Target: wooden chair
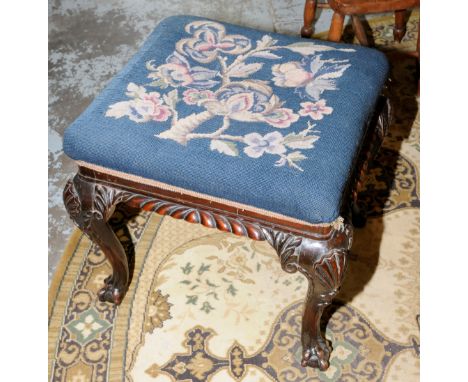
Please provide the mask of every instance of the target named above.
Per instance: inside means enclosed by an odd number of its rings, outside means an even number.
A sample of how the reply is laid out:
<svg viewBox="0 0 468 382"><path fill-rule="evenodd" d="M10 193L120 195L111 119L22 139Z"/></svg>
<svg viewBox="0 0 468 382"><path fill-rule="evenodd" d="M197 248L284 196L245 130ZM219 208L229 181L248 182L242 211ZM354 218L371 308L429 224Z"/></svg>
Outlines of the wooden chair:
<svg viewBox="0 0 468 382"><path fill-rule="evenodd" d="M304 11L304 25L301 30L301 37L311 37L313 30L312 24L314 20L317 7L326 8L330 8L334 11L328 35L328 40L337 42L341 39L342 35L345 17L347 15L351 16L354 30L357 38L362 45L368 46L369 44L365 31L359 16L361 15L388 12L394 12L395 18L394 39L400 43L406 32L406 21L405 14L407 9L411 9L419 6L419 0L328 0L328 4L314 0L306 0Z"/></svg>

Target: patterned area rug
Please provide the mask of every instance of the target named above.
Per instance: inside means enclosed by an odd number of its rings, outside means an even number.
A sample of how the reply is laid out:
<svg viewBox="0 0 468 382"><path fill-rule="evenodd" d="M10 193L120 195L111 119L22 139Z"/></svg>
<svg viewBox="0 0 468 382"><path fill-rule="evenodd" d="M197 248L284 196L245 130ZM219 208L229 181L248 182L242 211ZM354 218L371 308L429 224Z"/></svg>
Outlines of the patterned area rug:
<svg viewBox="0 0 468 382"><path fill-rule="evenodd" d="M306 280L301 274L284 274L273 249L264 242L255 242L169 218L119 209L111 222L131 257L132 279L129 291L120 307L98 302L96 293L111 270L101 251L78 231L74 233L58 267L50 288L49 305L49 373L51 381L126 381L130 382L185 381L419 381L419 110L417 96L417 71L415 59L392 55L392 96L395 118L378 159L370 170L370 176L361 196L368 209L369 217L366 228L356 229L350 265L343 288L336 301L324 314L329 318L325 336L334 343L330 368L325 372L300 367L300 327ZM408 23L408 33L402 45L392 43L391 16L371 21L376 45L388 48L414 49L417 33L418 13L414 13Z"/></svg>

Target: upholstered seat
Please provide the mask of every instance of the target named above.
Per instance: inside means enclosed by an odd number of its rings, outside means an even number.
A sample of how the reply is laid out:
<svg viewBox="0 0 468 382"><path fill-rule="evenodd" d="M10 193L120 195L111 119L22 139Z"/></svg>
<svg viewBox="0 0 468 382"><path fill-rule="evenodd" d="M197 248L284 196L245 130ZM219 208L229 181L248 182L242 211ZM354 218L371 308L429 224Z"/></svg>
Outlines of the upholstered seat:
<svg viewBox="0 0 468 382"><path fill-rule="evenodd" d="M64 143L65 153L85 166L136 176L170 187L189 191L278 214L309 223L330 223L339 217L344 192L363 138L365 126L387 75L388 67L385 56L374 49L315 40L306 40L234 26L196 17L177 16L164 19L149 37L142 48L87 109L65 132Z"/></svg>

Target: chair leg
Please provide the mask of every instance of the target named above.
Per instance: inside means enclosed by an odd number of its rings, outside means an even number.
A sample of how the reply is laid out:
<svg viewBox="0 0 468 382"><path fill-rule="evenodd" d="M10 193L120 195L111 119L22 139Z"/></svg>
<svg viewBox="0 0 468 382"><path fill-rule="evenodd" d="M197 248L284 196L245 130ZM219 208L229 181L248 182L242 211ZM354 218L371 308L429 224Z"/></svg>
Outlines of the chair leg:
<svg viewBox="0 0 468 382"><path fill-rule="evenodd" d="M358 15L353 15L352 18L352 22L354 31L357 38L360 44L364 46L368 46L370 45L363 25Z"/></svg>
<svg viewBox="0 0 468 382"><path fill-rule="evenodd" d="M332 17L330 29L328 35L328 40L330 41L339 42L342 36L343 29L345 16L335 11Z"/></svg>
<svg viewBox="0 0 468 382"><path fill-rule="evenodd" d="M280 259L282 267L286 272L292 273L299 271L307 278L309 286L305 302L305 307L303 315L301 340L303 348L302 365L324 370L328 369L331 349L322 335L320 328L321 317L325 307L329 305L340 289L347 266L348 254L352 241L352 226L347 224L340 229L334 230L329 234L315 240L304 238L281 232L264 229L266 239L276 250Z"/></svg>
<svg viewBox="0 0 468 382"><path fill-rule="evenodd" d="M401 42L403 38L406 33L406 10L398 10L394 12L395 21L395 25L393 33L394 35L394 40L398 42Z"/></svg>
<svg viewBox="0 0 468 382"><path fill-rule="evenodd" d="M100 291L98 296L101 301L105 301L120 304L128 288L129 274L128 259L123 247L107 222L110 218L117 204L131 198L131 193L122 191L89 181L76 174L73 179L69 180L64 189L64 202L70 217L79 228L95 243L101 248L112 267L113 273L105 281L105 285Z"/></svg>
<svg viewBox="0 0 468 382"><path fill-rule="evenodd" d="M305 0L304 11L304 24L301 30L301 37L305 38L309 38L312 36L313 32L313 24L315 17L316 12L317 2L316 0Z"/></svg>

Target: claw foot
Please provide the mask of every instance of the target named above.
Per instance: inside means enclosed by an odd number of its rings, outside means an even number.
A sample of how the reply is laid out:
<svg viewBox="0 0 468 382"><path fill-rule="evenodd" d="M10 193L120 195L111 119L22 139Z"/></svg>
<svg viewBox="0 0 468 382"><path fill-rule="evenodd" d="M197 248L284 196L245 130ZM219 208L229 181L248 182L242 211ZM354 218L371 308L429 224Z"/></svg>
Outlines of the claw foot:
<svg viewBox="0 0 468 382"><path fill-rule="evenodd" d="M124 296L125 292L121 288L114 286L113 281L111 276L106 279L106 284L98 293L98 297L101 302L109 302L118 305L120 304Z"/></svg>
<svg viewBox="0 0 468 382"><path fill-rule="evenodd" d="M323 341L318 341L317 343L311 346L304 350L303 356L301 364L304 368L308 366L314 368L318 368L322 371L328 370L329 364L329 359L331 350L329 346Z"/></svg>

